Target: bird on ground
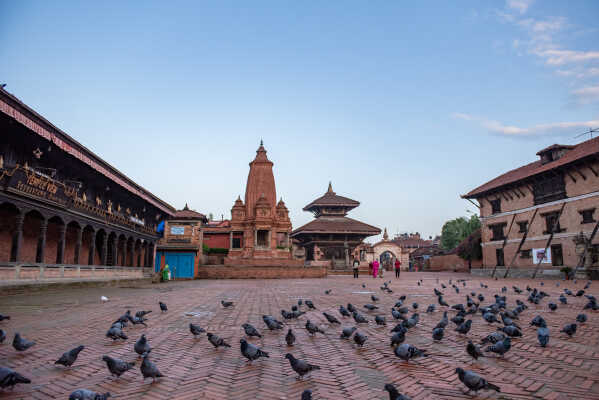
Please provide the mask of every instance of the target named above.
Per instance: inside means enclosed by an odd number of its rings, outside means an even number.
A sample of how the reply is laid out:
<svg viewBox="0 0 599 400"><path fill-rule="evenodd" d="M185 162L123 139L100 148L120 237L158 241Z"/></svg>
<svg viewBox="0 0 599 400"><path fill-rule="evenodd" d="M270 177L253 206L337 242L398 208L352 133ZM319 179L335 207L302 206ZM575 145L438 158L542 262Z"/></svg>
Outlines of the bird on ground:
<svg viewBox="0 0 599 400"><path fill-rule="evenodd" d="M481 294L480 293L477 297L477 299L480 301L478 302L482 302L485 301L485 297Z"/></svg>
<svg viewBox="0 0 599 400"><path fill-rule="evenodd" d="M368 323L368 319L367 319L363 316L357 312L352 312L354 313L352 315L357 324L358 323Z"/></svg>
<svg viewBox="0 0 599 400"><path fill-rule="evenodd" d="M465 322L465 313L459 313L454 316L454 317L450 319L451 321L452 322L458 326Z"/></svg>
<svg viewBox="0 0 599 400"><path fill-rule="evenodd" d="M4 315L0 314L0 321L9 320L11 319L11 317L7 315Z"/></svg>
<svg viewBox="0 0 599 400"><path fill-rule="evenodd" d="M558 309L556 308L558 308L556 304L552 302L548 303L548 306L551 311L554 311Z"/></svg>
<svg viewBox="0 0 599 400"><path fill-rule="evenodd" d="M149 353L151 351L151 347L145 335L146 334L142 334L140 338L138 340L134 345L134 350L137 354L141 356L145 353Z"/></svg>
<svg viewBox="0 0 599 400"><path fill-rule="evenodd" d="M402 394L398 392L397 388L392 384L386 384L383 389L389 393L389 400L411 400L409 397Z"/></svg>
<svg viewBox="0 0 599 400"><path fill-rule="evenodd" d="M470 331L472 323L472 320L468 320L466 321L454 329L459 333L464 334L466 334Z"/></svg>
<svg viewBox="0 0 599 400"><path fill-rule="evenodd" d="M390 342L391 347L393 347L399 345L405 341L405 332L407 332L403 330L401 331L395 331L391 338L391 344Z"/></svg>
<svg viewBox="0 0 599 400"><path fill-rule="evenodd" d="M314 370L319 370L320 368L319 366L310 364L303 360L295 358L292 354L288 353L284 357L289 360L291 368L298 374L298 378L301 379L305 375Z"/></svg>
<svg viewBox="0 0 599 400"><path fill-rule="evenodd" d="M104 303L109 301L109 298L105 296L101 296L101 302L103 302Z"/></svg>
<svg viewBox="0 0 599 400"><path fill-rule="evenodd" d="M573 324L568 324L564 326L560 332L566 333L569 337L571 337L575 334L577 329L577 324L575 323L571 323Z"/></svg>
<svg viewBox="0 0 599 400"><path fill-rule="evenodd" d="M318 326L314 324L308 319L306 322L305 327L308 332L312 335L316 334L317 333L325 334L325 332L318 327Z"/></svg>
<svg viewBox="0 0 599 400"><path fill-rule="evenodd" d="M580 297L584 295L585 291L583 290L578 290L575 296Z"/></svg>
<svg viewBox="0 0 599 400"><path fill-rule="evenodd" d="M135 313L135 317L142 318L146 315L152 312L151 310L146 311L142 310L143 311L138 311Z"/></svg>
<svg viewBox="0 0 599 400"><path fill-rule="evenodd" d="M116 326L112 326L106 333L106 337L110 338L114 341L118 340L119 339L127 340L128 336L123 332L121 328Z"/></svg>
<svg viewBox="0 0 599 400"><path fill-rule="evenodd" d="M79 354L85 347L81 345L75 348L74 348L67 352L63 353L63 354L56 362L55 360L55 364L59 364L65 366L65 367L69 367L74 364Z"/></svg>
<svg viewBox="0 0 599 400"><path fill-rule="evenodd" d="M466 311L464 305L460 303L461 304L456 304L451 306L452 309L459 311L464 312Z"/></svg>
<svg viewBox="0 0 599 400"><path fill-rule="evenodd" d="M301 395L301 400L312 400L312 391L308 389L307 389L303 391Z"/></svg>
<svg viewBox="0 0 599 400"><path fill-rule="evenodd" d="M323 314L327 320L328 322L333 324L335 323L340 324L340 323L335 316L332 315L325 312L323 312Z"/></svg>
<svg viewBox="0 0 599 400"><path fill-rule="evenodd" d="M356 327L347 327L342 329L342 332L340 336L341 339L349 339L357 329Z"/></svg>
<svg viewBox="0 0 599 400"><path fill-rule="evenodd" d="M515 293L520 294L523 292L522 289L519 288L515 286L513 286L513 289Z"/></svg>
<svg viewBox="0 0 599 400"><path fill-rule="evenodd" d="M541 346L542 347L546 347L549 341L550 335L549 329L546 327L541 327L537 329L537 338Z"/></svg>
<svg viewBox="0 0 599 400"><path fill-rule="evenodd" d="M233 306L234 304L233 302L229 301L227 301L221 300L221 304L224 308L228 308Z"/></svg>
<svg viewBox="0 0 599 400"><path fill-rule="evenodd" d="M396 347L394 351L395 355L399 358L405 361L409 361L411 359L419 357L426 357L427 355L425 350L421 350L410 344L405 343Z"/></svg>
<svg viewBox="0 0 599 400"><path fill-rule="evenodd" d="M436 306L434 304L430 304L427 308L426 313L431 313L435 311Z"/></svg>
<svg viewBox="0 0 599 400"><path fill-rule="evenodd" d="M371 295L371 299L374 303L375 302L379 301L379 298L377 296L373 295Z"/></svg>
<svg viewBox="0 0 599 400"><path fill-rule="evenodd" d="M469 339L466 349L468 354L474 358L475 359L477 359L484 356L482 350L470 340Z"/></svg>
<svg viewBox="0 0 599 400"><path fill-rule="evenodd" d="M243 337L240 341L240 350L242 355L247 358L249 363L260 358L260 357L264 357L269 358L269 354L256 346L252 344L247 342Z"/></svg>
<svg viewBox="0 0 599 400"><path fill-rule="evenodd" d="M159 305L162 312L167 312L168 310L167 305L165 303L161 302L159 302Z"/></svg>
<svg viewBox="0 0 599 400"><path fill-rule="evenodd" d="M435 288L434 289L434 294L437 296L442 296L443 294L442 292Z"/></svg>
<svg viewBox="0 0 599 400"><path fill-rule="evenodd" d="M418 303L414 302L412 305L412 308L415 310L417 310L419 306Z"/></svg>
<svg viewBox="0 0 599 400"><path fill-rule="evenodd" d="M513 325L508 325L501 328L497 328L497 329L502 331L506 334L511 337L521 337L522 333L518 328Z"/></svg>
<svg viewBox="0 0 599 400"><path fill-rule="evenodd" d="M210 342L216 349L219 347L228 347L230 348L231 346L221 338L215 334L209 333L207 333L208 338Z"/></svg>
<svg viewBox="0 0 599 400"><path fill-rule="evenodd" d="M393 308L391 310L392 317L397 320L402 319L402 314Z"/></svg>
<svg viewBox="0 0 599 400"><path fill-rule="evenodd" d="M578 314L576 318L577 322L581 323L585 323L587 321L587 317L586 314L582 313L580 314ZM0 341L1 343L1 339Z"/></svg>
<svg viewBox="0 0 599 400"><path fill-rule="evenodd" d="M444 301L443 296L438 296L438 302L441 306L445 306L447 307L450 305Z"/></svg>
<svg viewBox="0 0 599 400"><path fill-rule="evenodd" d="M328 289L327 291L326 289L324 293L327 295L329 295L332 291L332 289Z"/></svg>
<svg viewBox="0 0 599 400"><path fill-rule="evenodd" d="M4 389L7 388L13 388L17 384L21 383L22 384L30 384L31 380L23 376L13 370L9 368L0 366L0 388Z"/></svg>
<svg viewBox="0 0 599 400"><path fill-rule="evenodd" d="M435 340L439 341L443 339L444 333L444 328L434 328L432 332L432 338Z"/></svg>
<svg viewBox="0 0 599 400"><path fill-rule="evenodd" d="M358 346L362 347L365 342L366 342L367 338L368 337L364 334L360 332L356 332L353 337L354 341Z"/></svg>
<svg viewBox="0 0 599 400"><path fill-rule="evenodd" d="M16 351L24 351L30 348L36 344L34 341L30 341L20 336L20 333L16 332L12 344Z"/></svg>
<svg viewBox="0 0 599 400"><path fill-rule="evenodd" d="M140 368L142 375L144 380L149 377L153 379L153 383L157 379L155 378L164 377L160 372L154 363L149 360L149 353L144 353L142 362Z"/></svg>
<svg viewBox="0 0 599 400"><path fill-rule="evenodd" d="M300 308L303 304L303 300L302 299L298 299L298 302L297 303Z"/></svg>
<svg viewBox="0 0 599 400"><path fill-rule="evenodd" d="M495 331L497 332L493 332L482 339L481 342L482 344L489 343L494 344L500 341L502 341L507 337L504 333L500 331Z"/></svg>
<svg viewBox="0 0 599 400"><path fill-rule="evenodd" d="M270 331L271 330L283 329L283 324L272 317L267 315L263 315L263 321Z"/></svg>
<svg viewBox="0 0 599 400"><path fill-rule="evenodd" d="M446 312L445 310L443 316L441 320L436 326L436 328L445 328L448 324L447 310Z"/></svg>
<svg viewBox="0 0 599 400"><path fill-rule="evenodd" d="M510 350L511 346L511 339L510 337L506 337L503 341L500 341L492 345L487 347L485 351L488 352L492 352L498 354L502 356Z"/></svg>
<svg viewBox="0 0 599 400"><path fill-rule="evenodd" d="M112 395L108 392L104 393L100 393L87 389L77 389L70 394L68 400L107 400Z"/></svg>
<svg viewBox="0 0 599 400"><path fill-rule="evenodd" d="M499 321L495 315L496 314L494 314L490 312L487 312L483 314L483 318L486 322L490 323L499 322Z"/></svg>
<svg viewBox="0 0 599 400"><path fill-rule="evenodd" d="M386 326L386 320L384 316L377 315L376 317L375 315L375 321L377 325Z"/></svg>
<svg viewBox="0 0 599 400"><path fill-rule="evenodd" d="M370 311L372 311L378 309L379 307L375 305L371 304L367 304L363 306L365 308L369 310Z"/></svg>
<svg viewBox="0 0 599 400"><path fill-rule="evenodd" d="M354 304L348 303L347 306L347 310L351 313L356 312L359 310L354 306L352 305Z"/></svg>
<svg viewBox="0 0 599 400"><path fill-rule="evenodd" d="M133 316L130 320L130 322L134 325L140 325L140 324L146 327L147 327L147 324L144 322L148 319L145 319L142 317Z"/></svg>
<svg viewBox="0 0 599 400"><path fill-rule="evenodd" d="M285 340L288 346L293 346L294 342L295 344L296 339L295 335L293 333L291 328L290 327L285 337Z"/></svg>
<svg viewBox="0 0 599 400"><path fill-rule="evenodd" d="M309 307L308 308L312 309L316 309L316 308L311 300L305 300L305 304Z"/></svg>
<svg viewBox="0 0 599 400"><path fill-rule="evenodd" d="M202 333L206 332L206 330L202 328L198 325L193 325L195 324L191 323L189 325L190 332L193 334L194 338L198 338Z"/></svg>
<svg viewBox="0 0 599 400"><path fill-rule="evenodd" d="M366 285L364 284L362 284L362 288L366 288Z"/></svg>
<svg viewBox="0 0 599 400"><path fill-rule="evenodd" d="M351 315L349 311L342 305L340 305L339 308L339 312L342 316L346 317L350 317Z"/></svg>
<svg viewBox="0 0 599 400"><path fill-rule="evenodd" d="M545 327L547 326L546 321L540 316L538 315L534 317L530 324L530 325L538 327Z"/></svg>
<svg viewBox="0 0 599 400"><path fill-rule="evenodd" d="M242 326L246 335L249 337L257 337L261 338L262 336L256 328L252 325L248 323L244 323Z"/></svg>
<svg viewBox="0 0 599 400"><path fill-rule="evenodd" d="M292 305L291 310L294 311L298 311L299 309L297 305Z"/></svg>
<svg viewBox="0 0 599 400"><path fill-rule="evenodd" d="M122 374L131 369L135 366L135 362L127 362L105 355L102 358L103 361L105 361L110 372L112 376L120 377Z"/></svg>
<svg viewBox="0 0 599 400"><path fill-rule="evenodd" d="M567 299L562 293L559 298L559 300L563 305L567 304Z"/></svg>
<svg viewBox="0 0 599 400"><path fill-rule="evenodd" d="M3 343L6 338L6 334L4 330L0 329L0 344Z"/></svg>
<svg viewBox="0 0 599 400"><path fill-rule="evenodd" d="M488 390L492 390L500 392L500 388L496 385L492 384L483 378L479 375L472 371L465 370L461 368L456 368L456 372L460 380L468 389L468 393L472 390L476 392L483 389Z"/></svg>

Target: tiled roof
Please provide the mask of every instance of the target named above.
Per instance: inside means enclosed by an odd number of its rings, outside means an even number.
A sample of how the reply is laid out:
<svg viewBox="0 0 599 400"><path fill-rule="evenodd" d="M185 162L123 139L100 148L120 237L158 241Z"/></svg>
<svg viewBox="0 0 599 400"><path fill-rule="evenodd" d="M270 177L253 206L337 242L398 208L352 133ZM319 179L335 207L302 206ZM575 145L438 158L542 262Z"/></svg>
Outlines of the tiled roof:
<svg viewBox="0 0 599 400"><path fill-rule="evenodd" d="M179 210L177 210L174 215L174 219L197 219L206 220L206 216L203 214L195 211L188 208L187 203L184 208L185 209Z"/></svg>
<svg viewBox="0 0 599 400"><path fill-rule="evenodd" d="M525 179L551 170L556 168L565 166L587 157L599 154L599 136L574 146L561 157L557 160L542 164L540 160L531 163L515 169L501 175L482 185L466 194L461 196L463 198L475 198L485 193L498 188L521 181ZM555 145L540 151L543 152L554 148L565 147L563 146Z"/></svg>
<svg viewBox="0 0 599 400"><path fill-rule="evenodd" d="M418 239L402 239L396 238L391 241L402 247L430 247L433 245L432 241L428 240Z"/></svg>
<svg viewBox="0 0 599 400"><path fill-rule="evenodd" d="M302 209L305 211L309 211L312 207L331 206L343 206L355 208L361 204L358 201L341 196L336 195L336 194L332 189L331 183L329 183L328 191L324 195L317 199L313 201Z"/></svg>
<svg viewBox="0 0 599 400"><path fill-rule="evenodd" d="M381 230L378 228L347 217L335 216L334 217L322 216L298 228L292 232L292 236L302 233L358 233L370 235L376 235L381 233Z"/></svg>

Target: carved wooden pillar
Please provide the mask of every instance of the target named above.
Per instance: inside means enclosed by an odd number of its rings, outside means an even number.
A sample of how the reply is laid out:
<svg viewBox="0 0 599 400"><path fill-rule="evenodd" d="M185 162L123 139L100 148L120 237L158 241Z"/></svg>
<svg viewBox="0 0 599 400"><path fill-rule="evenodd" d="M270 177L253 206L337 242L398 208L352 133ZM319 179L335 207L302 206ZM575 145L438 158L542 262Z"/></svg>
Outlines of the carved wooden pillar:
<svg viewBox="0 0 599 400"><path fill-rule="evenodd" d="M59 227L59 235L57 247L57 251L56 264L60 264L64 263L65 241L66 243L66 231L67 227L65 223Z"/></svg>
<svg viewBox="0 0 599 400"><path fill-rule="evenodd" d="M139 267L142 266L141 263L142 247L143 249L141 242L140 243L138 250L136 259L135 266Z"/></svg>
<svg viewBox="0 0 599 400"><path fill-rule="evenodd" d="M130 243L129 253L130 255L130 260L126 260L126 265L130 266L134 266L135 252L135 241L132 240Z"/></svg>
<svg viewBox="0 0 599 400"><path fill-rule="evenodd" d="M16 262L21 260L21 249L23 237L23 227L25 214L21 212L16 215L16 224L12 239L11 256L10 260Z"/></svg>
<svg viewBox="0 0 599 400"><path fill-rule="evenodd" d="M104 232L102 245L101 254L101 265L107 265L108 247L108 233Z"/></svg>
<svg viewBox="0 0 599 400"><path fill-rule="evenodd" d="M125 240L123 243L122 256L122 264L120 265L127 266L128 250L128 243L126 239Z"/></svg>
<svg viewBox="0 0 599 400"><path fill-rule="evenodd" d="M48 220L44 218L40 224L40 228L37 245L36 256L36 263L44 263L45 259L45 253L46 239Z"/></svg>
<svg viewBox="0 0 599 400"><path fill-rule="evenodd" d="M75 249L74 260L74 264L80 264L80 257L81 253L82 241L83 228L79 227L77 234Z"/></svg>
<svg viewBox="0 0 599 400"><path fill-rule="evenodd" d="M114 266L118 265L117 254L118 254L117 249L118 251L118 237L115 235L112 241L112 247L111 251L112 261L111 259L112 264L110 264Z"/></svg>
<svg viewBox="0 0 599 400"><path fill-rule="evenodd" d="M95 249L97 232L95 229L93 232L92 230L89 247L88 261L88 265L94 265L95 259Z"/></svg>

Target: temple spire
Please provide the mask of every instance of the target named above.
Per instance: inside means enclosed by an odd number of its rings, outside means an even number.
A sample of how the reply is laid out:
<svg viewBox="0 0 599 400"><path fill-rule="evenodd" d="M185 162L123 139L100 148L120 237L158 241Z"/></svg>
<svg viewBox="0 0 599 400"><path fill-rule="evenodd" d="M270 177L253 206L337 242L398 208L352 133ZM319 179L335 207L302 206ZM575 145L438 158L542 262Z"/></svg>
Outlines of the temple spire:
<svg viewBox="0 0 599 400"><path fill-rule="evenodd" d="M383 240L387 241L389 239L387 229L385 226L383 236Z"/></svg>
<svg viewBox="0 0 599 400"><path fill-rule="evenodd" d="M332 183L330 180L329 183L327 193L334 193L332 187Z"/></svg>

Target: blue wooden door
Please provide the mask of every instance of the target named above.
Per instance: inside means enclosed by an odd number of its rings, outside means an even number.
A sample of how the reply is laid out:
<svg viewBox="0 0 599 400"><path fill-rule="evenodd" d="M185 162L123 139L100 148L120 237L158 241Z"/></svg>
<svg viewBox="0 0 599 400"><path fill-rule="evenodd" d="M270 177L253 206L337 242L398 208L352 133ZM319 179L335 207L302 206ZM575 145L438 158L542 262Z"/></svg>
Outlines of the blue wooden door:
<svg viewBox="0 0 599 400"><path fill-rule="evenodd" d="M155 259L155 272L156 272L160 271L161 265L162 253L160 252L156 252Z"/></svg>
<svg viewBox="0 0 599 400"><path fill-rule="evenodd" d="M169 266L170 271L173 278L194 278L194 253L166 253L165 261Z"/></svg>

